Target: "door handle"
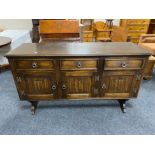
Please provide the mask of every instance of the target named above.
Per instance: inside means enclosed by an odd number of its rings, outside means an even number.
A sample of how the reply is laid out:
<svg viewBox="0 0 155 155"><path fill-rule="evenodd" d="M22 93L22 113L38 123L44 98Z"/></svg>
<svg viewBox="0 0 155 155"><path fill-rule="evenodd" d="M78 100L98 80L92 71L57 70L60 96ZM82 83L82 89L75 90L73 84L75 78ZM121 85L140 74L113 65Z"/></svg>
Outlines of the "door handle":
<svg viewBox="0 0 155 155"><path fill-rule="evenodd" d="M62 86L62 90L65 90L66 89L66 85L64 83Z"/></svg>
<svg viewBox="0 0 155 155"><path fill-rule="evenodd" d="M126 68L127 66L126 62L122 62L121 66L122 68Z"/></svg>
<svg viewBox="0 0 155 155"><path fill-rule="evenodd" d="M82 64L81 66L81 62L77 62L77 63L76 67L79 68L81 68Z"/></svg>
<svg viewBox="0 0 155 155"><path fill-rule="evenodd" d="M106 84L104 82L102 85L102 89L106 89Z"/></svg>
<svg viewBox="0 0 155 155"><path fill-rule="evenodd" d="M35 62L32 63L32 68L37 68L38 66L39 65Z"/></svg>
<svg viewBox="0 0 155 155"><path fill-rule="evenodd" d="M57 87L54 83L52 86L52 90L56 90Z"/></svg>

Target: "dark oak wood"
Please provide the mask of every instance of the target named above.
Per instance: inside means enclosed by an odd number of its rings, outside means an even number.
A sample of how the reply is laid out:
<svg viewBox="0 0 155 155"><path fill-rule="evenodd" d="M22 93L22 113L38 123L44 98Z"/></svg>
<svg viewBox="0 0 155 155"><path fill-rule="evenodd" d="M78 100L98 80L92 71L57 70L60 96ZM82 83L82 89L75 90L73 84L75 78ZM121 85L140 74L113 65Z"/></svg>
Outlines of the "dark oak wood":
<svg viewBox="0 0 155 155"><path fill-rule="evenodd" d="M144 70L150 53L132 43L63 43L59 43L54 43L25 44L10 52L6 55L9 60L15 82L19 96L21 100L36 101L42 100L65 99L115 99L120 101L120 105L124 113L125 111L125 100L137 97L143 75ZM35 114L36 106L32 105L32 114Z"/></svg>
<svg viewBox="0 0 155 155"><path fill-rule="evenodd" d="M126 113L126 104L124 103L128 100L118 100L120 104L121 109L123 113Z"/></svg>
<svg viewBox="0 0 155 155"><path fill-rule="evenodd" d="M31 104L31 114L34 115L35 115L35 113L37 108L38 102L36 101L29 101Z"/></svg>
<svg viewBox="0 0 155 155"><path fill-rule="evenodd" d="M40 41L39 28L39 19L32 19L33 28L32 29L32 42L34 43L38 43Z"/></svg>
<svg viewBox="0 0 155 155"><path fill-rule="evenodd" d="M10 52L5 56L10 57L25 57L23 58L30 57L35 57L33 58L40 57L65 57L75 57L80 56L80 58L82 57L86 57L91 56L89 57L106 56L139 56L137 55L141 56L145 55L147 56L151 54L144 49L132 43L128 42L113 42L103 43L99 42L81 43L63 43L55 42L53 43L36 43L30 44L32 43L27 43L23 44L16 49Z"/></svg>

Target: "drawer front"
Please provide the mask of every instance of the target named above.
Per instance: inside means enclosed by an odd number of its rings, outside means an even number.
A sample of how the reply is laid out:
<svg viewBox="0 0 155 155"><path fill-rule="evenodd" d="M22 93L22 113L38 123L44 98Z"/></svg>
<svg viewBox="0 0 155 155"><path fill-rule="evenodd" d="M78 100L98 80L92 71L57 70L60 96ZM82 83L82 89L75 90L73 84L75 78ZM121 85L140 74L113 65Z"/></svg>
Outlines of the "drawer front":
<svg viewBox="0 0 155 155"><path fill-rule="evenodd" d="M55 69L54 60L37 60L33 59L35 60L16 60L16 69L46 69L53 70Z"/></svg>
<svg viewBox="0 0 155 155"><path fill-rule="evenodd" d="M148 19L130 19L126 22L129 24L149 24L150 20Z"/></svg>
<svg viewBox="0 0 155 155"><path fill-rule="evenodd" d="M83 38L83 42L93 42L93 38Z"/></svg>
<svg viewBox="0 0 155 155"><path fill-rule="evenodd" d="M107 58L106 60L105 58L104 69L105 70L128 70L126 69L131 70L138 70L142 68L143 68L144 60L145 59L139 58L131 58L133 59L127 58Z"/></svg>
<svg viewBox="0 0 155 155"><path fill-rule="evenodd" d="M140 33L129 32L129 34L131 37L138 38L143 34L146 34L144 33L138 32Z"/></svg>
<svg viewBox="0 0 155 155"><path fill-rule="evenodd" d="M94 59L86 59L88 60L84 59L76 59L72 60L61 60L60 63L60 70L97 70L97 61L96 59L92 60Z"/></svg>
<svg viewBox="0 0 155 155"><path fill-rule="evenodd" d="M89 38L93 37L93 33L83 33L83 37L89 37L87 38L91 37Z"/></svg>
<svg viewBox="0 0 155 155"><path fill-rule="evenodd" d="M128 30L131 31L135 31L133 30L140 31L147 31L148 29L148 25L128 25Z"/></svg>

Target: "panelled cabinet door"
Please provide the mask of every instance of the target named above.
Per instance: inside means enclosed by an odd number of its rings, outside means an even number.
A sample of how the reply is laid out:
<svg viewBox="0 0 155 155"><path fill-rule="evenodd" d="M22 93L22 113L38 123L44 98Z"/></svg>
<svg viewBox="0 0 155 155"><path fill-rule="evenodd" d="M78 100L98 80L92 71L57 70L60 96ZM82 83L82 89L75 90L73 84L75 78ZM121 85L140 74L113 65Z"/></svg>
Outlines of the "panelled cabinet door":
<svg viewBox="0 0 155 155"><path fill-rule="evenodd" d="M102 76L101 79L100 93L101 97L110 98L124 98L135 97L137 94L139 88L139 84L141 79L141 77L140 75L138 79L137 77L139 76L133 71L124 72L120 71L105 71Z"/></svg>
<svg viewBox="0 0 155 155"><path fill-rule="evenodd" d="M65 72L61 72L61 86L62 98L73 99L84 98L93 97L97 95L98 94L98 90L96 86L96 73L91 71L67 71Z"/></svg>
<svg viewBox="0 0 155 155"><path fill-rule="evenodd" d="M16 83L18 83L19 91L18 91L21 98L22 99L36 100L40 99L43 100L52 99L57 97L57 84L55 76L56 75L55 72L35 72L29 71L25 72L26 71L22 72L18 72L18 74L16 78Z"/></svg>

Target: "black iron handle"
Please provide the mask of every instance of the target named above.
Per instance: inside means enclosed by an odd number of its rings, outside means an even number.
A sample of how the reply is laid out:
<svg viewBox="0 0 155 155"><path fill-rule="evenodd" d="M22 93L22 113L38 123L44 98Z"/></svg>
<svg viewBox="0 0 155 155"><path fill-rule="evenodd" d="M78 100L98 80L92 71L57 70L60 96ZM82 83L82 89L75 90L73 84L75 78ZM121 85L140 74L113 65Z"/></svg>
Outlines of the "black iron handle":
<svg viewBox="0 0 155 155"><path fill-rule="evenodd" d="M82 62L77 62L77 66L76 64L77 68L80 68L82 66L81 63Z"/></svg>
<svg viewBox="0 0 155 155"><path fill-rule="evenodd" d="M62 86L62 90L65 90L66 89L66 85L64 83Z"/></svg>
<svg viewBox="0 0 155 155"><path fill-rule="evenodd" d="M106 89L106 84L104 82L102 85L102 89Z"/></svg>
<svg viewBox="0 0 155 155"><path fill-rule="evenodd" d="M37 68L38 66L39 65L35 62L32 63L32 68Z"/></svg>
<svg viewBox="0 0 155 155"><path fill-rule="evenodd" d="M57 88L55 84L52 85L52 90L56 90L56 88Z"/></svg>
<svg viewBox="0 0 155 155"><path fill-rule="evenodd" d="M121 66L122 68L126 68L127 66L126 62L122 62Z"/></svg>

